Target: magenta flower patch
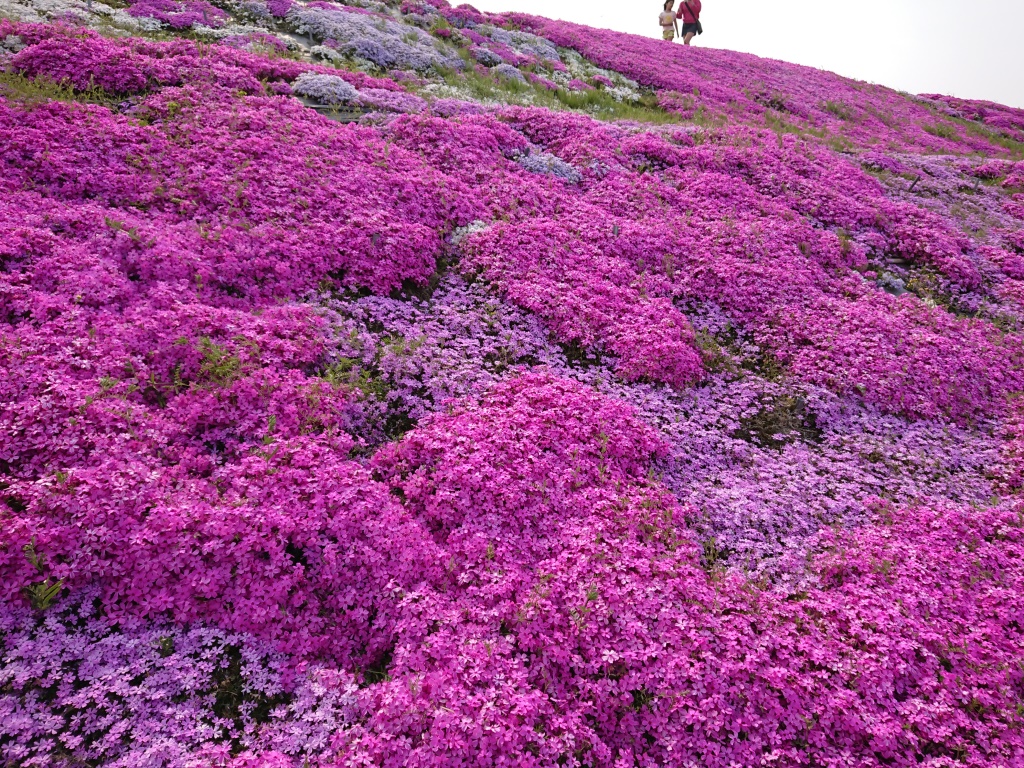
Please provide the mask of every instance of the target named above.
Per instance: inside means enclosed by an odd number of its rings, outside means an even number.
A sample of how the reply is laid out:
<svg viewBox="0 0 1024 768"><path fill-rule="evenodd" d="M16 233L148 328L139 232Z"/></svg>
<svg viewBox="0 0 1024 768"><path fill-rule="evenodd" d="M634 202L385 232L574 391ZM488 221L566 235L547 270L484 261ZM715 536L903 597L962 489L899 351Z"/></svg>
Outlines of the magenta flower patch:
<svg viewBox="0 0 1024 768"><path fill-rule="evenodd" d="M131 14L160 21L159 37L102 37L88 8L80 25L0 21L0 763L18 765L302 767L313 766L1017 766L1024 756L1024 516L1020 495L1024 478L1024 214L1019 109L936 96L912 97L797 66L433 0L423 4L247 2L225 5L147 0L109 14L128 28ZM565 90L594 90L574 109Z"/></svg>

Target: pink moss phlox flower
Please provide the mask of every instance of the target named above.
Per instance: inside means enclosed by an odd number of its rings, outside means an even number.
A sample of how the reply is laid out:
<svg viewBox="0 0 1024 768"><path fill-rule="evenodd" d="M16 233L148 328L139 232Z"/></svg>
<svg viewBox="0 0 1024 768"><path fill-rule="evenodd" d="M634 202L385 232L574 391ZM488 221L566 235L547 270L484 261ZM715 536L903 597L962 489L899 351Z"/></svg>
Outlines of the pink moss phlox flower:
<svg viewBox="0 0 1024 768"><path fill-rule="evenodd" d="M1024 534L1021 502L1024 287L1024 183L1009 142L1022 125L1018 111L977 102L906 95L795 66L722 51L691 49L526 16L492 16L430 0L511 71L535 60L564 71L551 40L639 83L682 123L603 122L578 112L417 97L449 48L412 25L320 4L277 9L331 46L381 58L381 78L218 44L103 36L76 25L1 22L0 185L0 763L292 768L340 765L709 766L1015 766L1022 761ZM342 125L285 95L314 83L388 116ZM198 7L158 2L155 14Z"/></svg>

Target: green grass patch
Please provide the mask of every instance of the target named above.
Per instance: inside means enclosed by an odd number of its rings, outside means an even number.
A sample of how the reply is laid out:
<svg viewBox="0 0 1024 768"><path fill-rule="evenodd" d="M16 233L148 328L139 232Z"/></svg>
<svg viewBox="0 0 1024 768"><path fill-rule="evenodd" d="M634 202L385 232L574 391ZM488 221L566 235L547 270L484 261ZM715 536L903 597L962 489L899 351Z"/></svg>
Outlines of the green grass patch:
<svg viewBox="0 0 1024 768"><path fill-rule="evenodd" d="M1024 142L1018 141L999 130L988 126L981 122L960 117L952 116L940 111L933 105L926 105L930 112L935 116L937 123L932 126L923 125L922 128L929 133L945 138L952 138L956 140L962 140L964 136L958 135L951 137L946 133L959 127L969 137L983 140L996 147L1005 150L1009 159L1019 160L1024 159ZM989 156L984 152L975 150L964 153L984 156Z"/></svg>
<svg viewBox="0 0 1024 768"><path fill-rule="evenodd" d="M682 117L659 106L655 93L642 94L638 101L629 102L616 100L607 91L596 89L583 92L560 89L554 92L555 100L569 108L583 112L603 120L622 120L661 124L665 124L682 122ZM552 93L545 90L545 94Z"/></svg>
<svg viewBox="0 0 1024 768"><path fill-rule="evenodd" d="M1011 158L1017 160L1024 159L1024 143L1016 140L979 122L958 118L950 118L964 129L969 136L980 138L1007 151Z"/></svg>
<svg viewBox="0 0 1024 768"><path fill-rule="evenodd" d="M885 112L873 107L870 103L866 103L861 106L865 111L873 116L887 127L892 128L896 127L899 121L895 118L891 112Z"/></svg>
<svg viewBox="0 0 1024 768"><path fill-rule="evenodd" d="M697 109L693 117L690 122L707 129L723 128L728 122L727 118L723 115L711 112L704 105L700 105Z"/></svg>
<svg viewBox="0 0 1024 768"><path fill-rule="evenodd" d="M30 105L45 103L51 101L73 102L77 103L109 105L117 101L96 85L84 91L77 91L68 84L60 83L43 76L31 78L21 74L9 72L0 72L0 94L8 99Z"/></svg>
<svg viewBox="0 0 1024 768"><path fill-rule="evenodd" d="M851 107L845 103L840 101L826 101L821 105L825 111L842 120L849 122L855 122L858 116Z"/></svg>
<svg viewBox="0 0 1024 768"><path fill-rule="evenodd" d="M446 84L469 94L471 98L481 101L543 107L557 111L570 110L585 113L597 119L610 121L621 120L657 124L683 123L683 117L659 107L655 93L643 94L638 101L629 102L616 100L611 94L601 89L574 91L563 89L552 91L539 84L513 79L507 79L479 73L469 58L468 52L460 51L469 64L465 71L459 72L451 70L441 73Z"/></svg>
<svg viewBox="0 0 1024 768"><path fill-rule="evenodd" d="M930 125L926 124L922 124L922 129L926 132L934 136L945 139L955 141L960 141L962 137L956 126L950 124L945 122L940 122Z"/></svg>
<svg viewBox="0 0 1024 768"><path fill-rule="evenodd" d="M199 348L202 355L202 361L200 365L200 374L201 380L214 386L221 387L228 386L243 375L243 364L239 357L230 353L228 349L218 344L206 336L199 339Z"/></svg>
<svg viewBox="0 0 1024 768"><path fill-rule="evenodd" d="M364 367L359 360L352 358L341 358L339 361L327 367L320 376L332 386L359 389L365 396L384 401L390 389L388 383L372 368Z"/></svg>
<svg viewBox="0 0 1024 768"><path fill-rule="evenodd" d="M772 110L767 110L764 116L765 126L780 136L788 133L800 136L805 138L809 136L819 140L824 138L829 135L827 129L822 128L820 129L808 124L801 125L789 121L784 118L776 111Z"/></svg>
<svg viewBox="0 0 1024 768"><path fill-rule="evenodd" d="M827 146L835 152L844 153L854 152L856 145L845 137L840 135L830 134L824 140Z"/></svg>

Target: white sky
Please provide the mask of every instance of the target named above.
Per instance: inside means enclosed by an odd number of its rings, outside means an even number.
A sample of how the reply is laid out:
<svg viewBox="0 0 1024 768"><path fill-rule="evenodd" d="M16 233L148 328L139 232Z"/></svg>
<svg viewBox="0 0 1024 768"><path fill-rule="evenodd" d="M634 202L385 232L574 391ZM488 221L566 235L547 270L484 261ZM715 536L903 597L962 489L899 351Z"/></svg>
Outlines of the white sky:
<svg viewBox="0 0 1024 768"><path fill-rule="evenodd" d="M881 2L837 2L825 0L702 0L705 33L694 42L700 46L730 49L807 65L915 93L942 93L968 98L985 99L1024 109L1024 2L1017 0L888 0ZM467 0L482 11L518 11L653 37L661 36L656 17L661 8L658 0L621 3L599 0ZM453 6L466 0L451 0Z"/></svg>

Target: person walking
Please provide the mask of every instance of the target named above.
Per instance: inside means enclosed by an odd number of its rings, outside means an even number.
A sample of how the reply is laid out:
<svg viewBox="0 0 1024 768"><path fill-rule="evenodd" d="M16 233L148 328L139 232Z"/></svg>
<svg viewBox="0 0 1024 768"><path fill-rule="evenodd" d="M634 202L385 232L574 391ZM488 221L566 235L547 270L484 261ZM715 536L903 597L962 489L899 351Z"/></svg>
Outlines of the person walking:
<svg viewBox="0 0 1024 768"><path fill-rule="evenodd" d="M684 45L689 46L694 35L702 33L702 28L699 19L701 8L701 0L682 0L677 16L682 20L682 33Z"/></svg>
<svg viewBox="0 0 1024 768"><path fill-rule="evenodd" d="M673 10L674 0L665 0L663 7L663 12L659 14L659 23L662 28L663 38L665 40L670 41L679 35L675 12L674 14Z"/></svg>

